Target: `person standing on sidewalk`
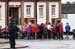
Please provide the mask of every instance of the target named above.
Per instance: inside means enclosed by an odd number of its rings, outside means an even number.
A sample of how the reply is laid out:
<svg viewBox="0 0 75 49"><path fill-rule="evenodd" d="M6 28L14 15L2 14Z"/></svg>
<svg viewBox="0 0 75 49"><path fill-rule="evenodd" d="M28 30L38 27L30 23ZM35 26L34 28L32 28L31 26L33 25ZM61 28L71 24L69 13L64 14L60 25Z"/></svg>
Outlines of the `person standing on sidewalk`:
<svg viewBox="0 0 75 49"><path fill-rule="evenodd" d="M53 38L54 40L56 36L56 23L55 22L52 26L52 30Z"/></svg>
<svg viewBox="0 0 75 49"><path fill-rule="evenodd" d="M28 25L24 23L22 27L22 38L24 39L25 38L27 34L26 30L27 26Z"/></svg>
<svg viewBox="0 0 75 49"><path fill-rule="evenodd" d="M33 39L37 39L38 27L37 25L32 25L32 33Z"/></svg>
<svg viewBox="0 0 75 49"><path fill-rule="evenodd" d="M58 20L56 23L56 31L57 39L59 39L59 33L60 29L59 31L60 23Z"/></svg>
<svg viewBox="0 0 75 49"><path fill-rule="evenodd" d="M43 26L43 38L46 39L47 39L47 29L45 23Z"/></svg>
<svg viewBox="0 0 75 49"><path fill-rule="evenodd" d="M2 26L0 26L0 39L2 36Z"/></svg>
<svg viewBox="0 0 75 49"><path fill-rule="evenodd" d="M26 30L27 34L26 39L32 39L32 26L28 24Z"/></svg>
<svg viewBox="0 0 75 49"><path fill-rule="evenodd" d="M47 26L47 33L48 39L50 39L52 35L51 34L51 29L52 27L50 23L48 23Z"/></svg>
<svg viewBox="0 0 75 49"><path fill-rule="evenodd" d="M12 18L10 20L9 29L9 33L10 37L9 38L10 44L10 48L16 49L15 48L15 41L17 30L18 30L17 27L15 20Z"/></svg>
<svg viewBox="0 0 75 49"><path fill-rule="evenodd" d="M66 38L69 38L68 35L70 31L71 28L68 22L67 21L65 28L66 34Z"/></svg>
<svg viewBox="0 0 75 49"><path fill-rule="evenodd" d="M60 23L59 30L59 38L62 39L63 39L63 25L64 24Z"/></svg>

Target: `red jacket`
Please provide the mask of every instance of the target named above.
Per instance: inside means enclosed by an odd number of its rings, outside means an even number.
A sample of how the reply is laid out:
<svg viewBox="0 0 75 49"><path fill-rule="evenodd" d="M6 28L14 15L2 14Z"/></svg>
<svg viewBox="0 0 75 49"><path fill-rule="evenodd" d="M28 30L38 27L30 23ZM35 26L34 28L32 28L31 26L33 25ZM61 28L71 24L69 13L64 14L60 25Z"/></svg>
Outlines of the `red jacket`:
<svg viewBox="0 0 75 49"><path fill-rule="evenodd" d="M54 33L56 30L56 26L54 24L52 27L52 32Z"/></svg>
<svg viewBox="0 0 75 49"><path fill-rule="evenodd" d="M34 25L32 27L32 33L37 33L38 31L38 27Z"/></svg>
<svg viewBox="0 0 75 49"><path fill-rule="evenodd" d="M0 29L0 33L2 30L3 29Z"/></svg>
<svg viewBox="0 0 75 49"><path fill-rule="evenodd" d="M63 25L60 25L59 29L60 33L63 33Z"/></svg>
<svg viewBox="0 0 75 49"><path fill-rule="evenodd" d="M0 32L2 32L2 27L0 25Z"/></svg>

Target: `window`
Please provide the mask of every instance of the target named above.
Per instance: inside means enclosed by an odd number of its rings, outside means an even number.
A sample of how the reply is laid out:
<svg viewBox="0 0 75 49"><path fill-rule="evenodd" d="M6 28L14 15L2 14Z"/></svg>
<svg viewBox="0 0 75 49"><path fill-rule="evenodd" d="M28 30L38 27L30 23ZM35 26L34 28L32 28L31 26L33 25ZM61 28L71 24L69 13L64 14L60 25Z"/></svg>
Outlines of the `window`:
<svg viewBox="0 0 75 49"><path fill-rule="evenodd" d="M39 8L39 16L42 17L43 17L43 5L40 5Z"/></svg>
<svg viewBox="0 0 75 49"><path fill-rule="evenodd" d="M52 5L52 16L55 16L55 5Z"/></svg>
<svg viewBox="0 0 75 49"><path fill-rule="evenodd" d="M31 5L27 5L26 8L26 14L27 16L31 16Z"/></svg>
<svg viewBox="0 0 75 49"><path fill-rule="evenodd" d="M0 7L0 21L1 19L1 5Z"/></svg>
<svg viewBox="0 0 75 49"><path fill-rule="evenodd" d="M68 19L67 14L62 14L62 19L67 19L67 17Z"/></svg>

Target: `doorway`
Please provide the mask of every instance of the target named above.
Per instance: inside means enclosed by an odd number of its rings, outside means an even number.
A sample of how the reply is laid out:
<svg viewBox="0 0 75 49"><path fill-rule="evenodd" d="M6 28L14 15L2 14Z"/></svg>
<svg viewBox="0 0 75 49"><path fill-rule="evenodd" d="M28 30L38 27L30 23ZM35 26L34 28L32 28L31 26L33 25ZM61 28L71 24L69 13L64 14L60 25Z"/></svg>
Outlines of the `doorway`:
<svg viewBox="0 0 75 49"><path fill-rule="evenodd" d="M9 8L9 20L10 20L10 18L14 18L16 22L17 25L19 25L19 8L18 7L11 7ZM9 22L10 22L10 21Z"/></svg>
<svg viewBox="0 0 75 49"><path fill-rule="evenodd" d="M53 25L56 21L55 20L57 19L52 19L52 23Z"/></svg>

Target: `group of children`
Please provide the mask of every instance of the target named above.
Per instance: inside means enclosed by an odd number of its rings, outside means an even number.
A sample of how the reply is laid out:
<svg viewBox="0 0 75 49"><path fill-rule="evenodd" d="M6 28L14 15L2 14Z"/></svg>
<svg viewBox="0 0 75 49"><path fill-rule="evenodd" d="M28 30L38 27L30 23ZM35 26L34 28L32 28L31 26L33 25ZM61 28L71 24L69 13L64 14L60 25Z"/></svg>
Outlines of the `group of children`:
<svg viewBox="0 0 75 49"><path fill-rule="evenodd" d="M63 35L64 33L63 28L63 24L59 22L57 22L52 25L49 23L44 24L42 23L39 25L28 25L24 24L22 28L23 32L22 31L23 37L23 38L28 39L63 39ZM70 31L70 25L67 23L65 27L65 29L67 34L67 36Z"/></svg>
<svg viewBox="0 0 75 49"><path fill-rule="evenodd" d="M42 22L40 25L36 25L32 24L34 25L30 25L23 23L25 24L21 27L23 28L21 30L17 25L18 30L16 36L16 38L20 37L24 39L53 39L51 38L56 39L63 39L63 35L64 33L63 28L63 24L61 22L57 22L52 25L49 23L43 24ZM0 28L0 38L2 35L1 36L2 32L6 33L7 34L9 33L9 27L7 25L4 30L5 31L1 31L1 25ZM67 25L65 27L66 32L69 33L70 31L70 26L67 22ZM7 36L8 36L9 35L7 35Z"/></svg>

